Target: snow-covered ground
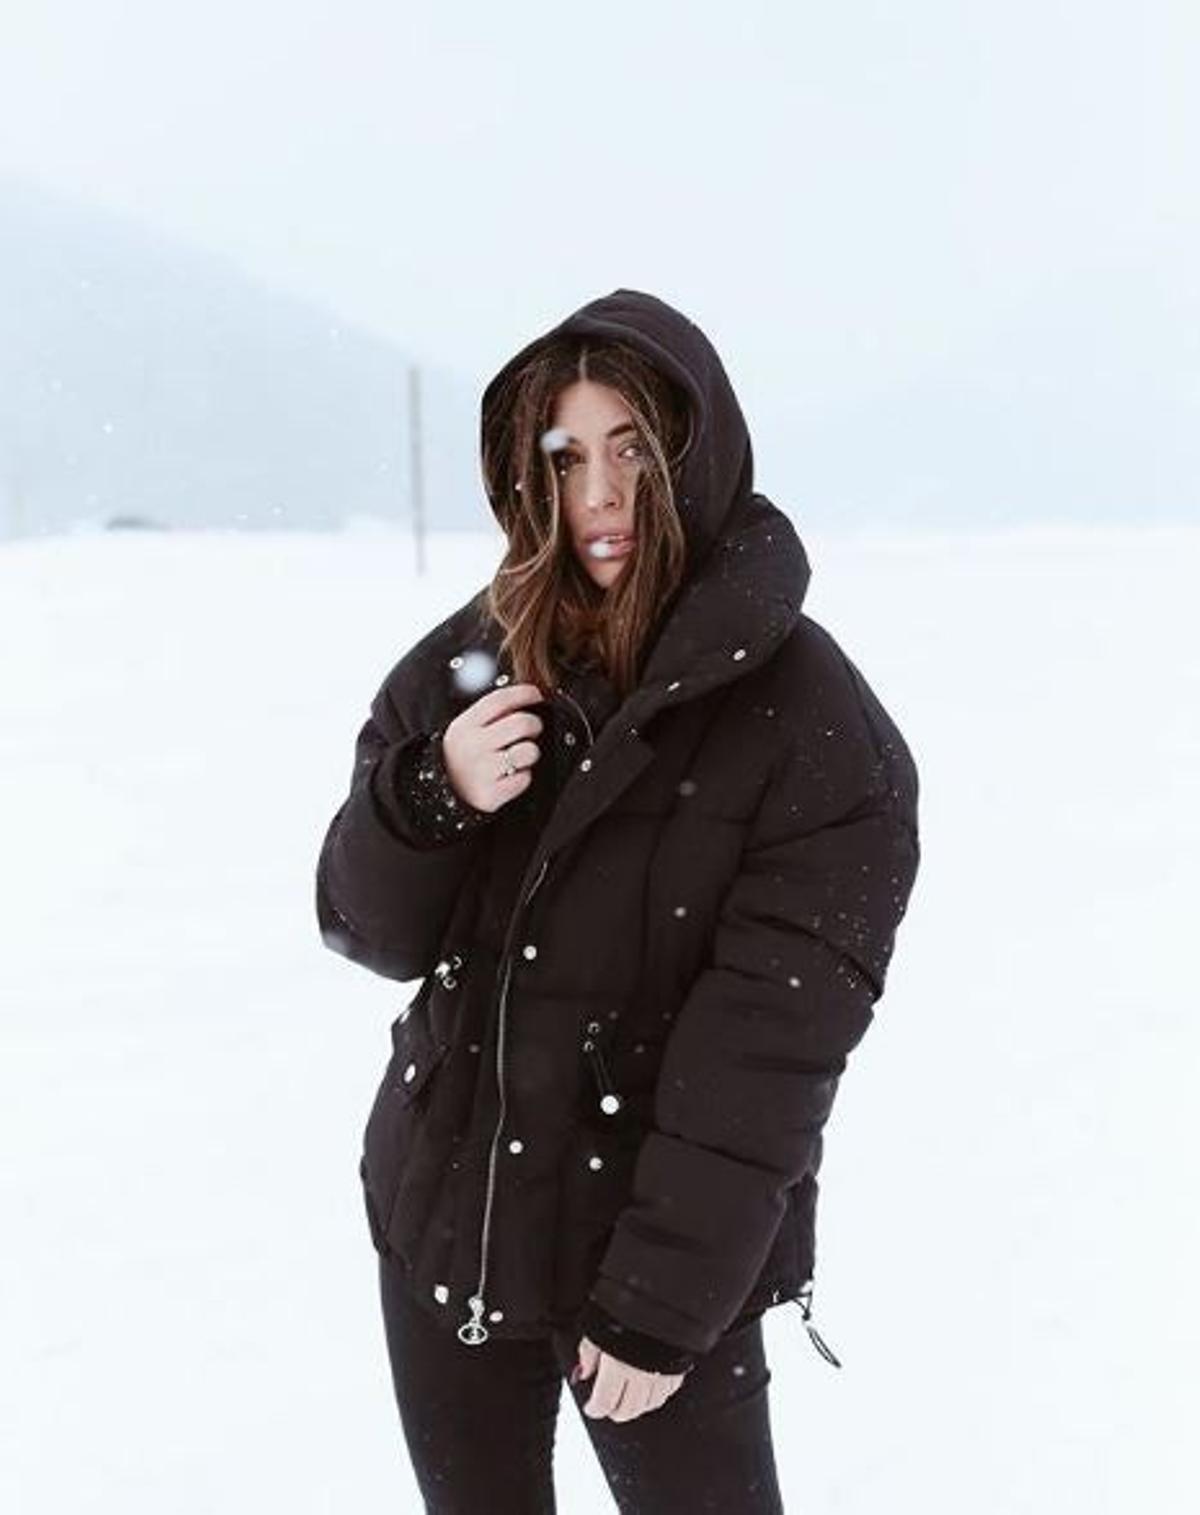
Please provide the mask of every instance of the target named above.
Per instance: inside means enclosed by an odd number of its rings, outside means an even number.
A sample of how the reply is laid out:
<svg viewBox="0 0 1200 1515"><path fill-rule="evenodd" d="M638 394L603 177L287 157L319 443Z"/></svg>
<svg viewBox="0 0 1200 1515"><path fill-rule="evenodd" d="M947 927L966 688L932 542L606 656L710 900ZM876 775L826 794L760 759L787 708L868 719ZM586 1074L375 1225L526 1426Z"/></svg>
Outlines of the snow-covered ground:
<svg viewBox="0 0 1200 1515"><path fill-rule="evenodd" d="M321 836L349 781L354 735L380 678L409 644L486 580L498 556L495 535L435 537L422 579L403 533L365 523L342 534L85 534L0 548L1 1121L4 1245L0 1255L0 1507L17 1515L226 1515L420 1509L393 1405L356 1170L360 1132L385 1057L388 1023L407 993L324 950L313 919L312 874ZM1200 750L1200 529L1044 529L957 535L808 534L814 574L806 610L837 635L903 728L920 766L923 865L875 1025L853 1059L827 1132L816 1319L845 1365L839 1373L811 1350L794 1304L766 1316L777 1452L788 1509L802 1515L1184 1514L1200 1507L1190 1446L1200 1342L1196 1306L1197 995L1188 951L1196 929ZM568 1392L564 1391L555 1468L564 1515L613 1509Z"/></svg>

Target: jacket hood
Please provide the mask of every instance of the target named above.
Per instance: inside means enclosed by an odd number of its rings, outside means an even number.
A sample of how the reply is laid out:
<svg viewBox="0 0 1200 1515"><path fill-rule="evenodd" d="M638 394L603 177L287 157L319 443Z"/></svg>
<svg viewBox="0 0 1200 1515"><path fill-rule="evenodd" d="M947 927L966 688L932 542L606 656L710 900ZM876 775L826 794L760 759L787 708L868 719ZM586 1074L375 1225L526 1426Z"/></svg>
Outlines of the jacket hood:
<svg viewBox="0 0 1200 1515"><path fill-rule="evenodd" d="M797 623L811 574L806 552L789 518L753 487L753 457L748 427L722 361L706 335L686 316L652 294L623 288L589 302L517 351L483 389L480 440L484 417L509 373L554 337L568 335L621 340L640 350L686 392L693 410L692 436L681 468L676 498L687 543L687 561L682 589L651 654L641 688L633 697L635 713L645 718L657 705L693 696L761 665ZM489 504L503 528L504 518L498 502L489 492Z"/></svg>
<svg viewBox="0 0 1200 1515"><path fill-rule="evenodd" d="M694 429L679 480L678 503L688 545L689 566L694 569L711 549L737 500L750 495L753 485L752 447L745 419L720 357L704 332L682 313L650 293L623 288L591 301L527 344L503 365L486 387L482 397L480 434L493 397L510 373L556 337L570 336L620 340L639 350L686 392L692 408ZM493 513L504 524L497 500L488 493Z"/></svg>

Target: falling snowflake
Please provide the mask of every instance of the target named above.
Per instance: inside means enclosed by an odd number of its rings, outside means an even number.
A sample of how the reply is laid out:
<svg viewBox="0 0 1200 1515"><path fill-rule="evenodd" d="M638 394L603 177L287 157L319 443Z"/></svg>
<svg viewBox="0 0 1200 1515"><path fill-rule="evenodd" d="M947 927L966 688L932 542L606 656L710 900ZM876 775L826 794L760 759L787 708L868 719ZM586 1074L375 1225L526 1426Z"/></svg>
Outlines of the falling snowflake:
<svg viewBox="0 0 1200 1515"><path fill-rule="evenodd" d="M496 673L497 664L492 654L482 649L470 649L465 653L457 654L448 661L454 682L459 691L468 695L476 695L492 681Z"/></svg>

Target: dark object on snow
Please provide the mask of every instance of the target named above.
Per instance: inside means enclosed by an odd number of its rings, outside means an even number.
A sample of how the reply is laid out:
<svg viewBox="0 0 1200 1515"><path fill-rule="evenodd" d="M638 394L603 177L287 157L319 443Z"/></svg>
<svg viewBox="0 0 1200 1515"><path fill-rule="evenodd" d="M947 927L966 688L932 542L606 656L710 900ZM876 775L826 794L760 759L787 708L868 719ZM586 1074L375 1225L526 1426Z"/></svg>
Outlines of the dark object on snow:
<svg viewBox="0 0 1200 1515"><path fill-rule="evenodd" d="M392 1026L392 1054L367 1124L361 1170L373 1242L405 1267L416 1298L463 1341L535 1335L570 1321L624 1360L661 1371L686 1367L747 1315L795 1298L810 1318L821 1135L848 1058L871 1022L918 867L917 770L901 734L853 662L801 607L811 570L791 521L752 486L750 437L720 359L697 326L653 296L621 289L573 314L555 330L619 337L644 349L689 391L697 425L678 491L694 565L630 695L614 709L594 677L569 677L543 706L543 753L527 791L492 815L457 809L438 761L438 734L472 699L456 682L463 655L500 648L481 591L417 642L386 676L359 734L349 794L328 827L318 864L316 906L325 943L376 973L422 983ZM514 676L499 658L497 681Z"/></svg>
<svg viewBox="0 0 1200 1515"><path fill-rule="evenodd" d="M104 523L104 530L164 530L168 529L165 524L144 516L133 514L123 514L110 517Z"/></svg>

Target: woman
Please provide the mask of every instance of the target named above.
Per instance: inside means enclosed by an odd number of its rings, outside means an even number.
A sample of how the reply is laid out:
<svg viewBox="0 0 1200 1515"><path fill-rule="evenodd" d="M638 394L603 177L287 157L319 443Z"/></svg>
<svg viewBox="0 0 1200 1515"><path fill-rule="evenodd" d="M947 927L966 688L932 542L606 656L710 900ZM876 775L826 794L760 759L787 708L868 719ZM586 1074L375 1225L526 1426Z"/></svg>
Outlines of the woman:
<svg viewBox="0 0 1200 1515"><path fill-rule="evenodd" d="M649 294L623 289L589 303L517 353L484 390L481 426L484 485L509 547L494 580L414 645L386 676L359 736L350 792L328 828L317 871L317 912L326 944L381 975L422 984L392 1028L393 1052L367 1125L361 1169L400 1417L428 1510L553 1510L551 1454L562 1379L568 1372L619 1508L665 1512L781 1510L770 1436L760 1314L773 1303L798 1300L808 1322L822 1130L848 1056L870 1023L918 867L917 773L904 739L854 664L801 607L810 572L790 520L752 487L752 444L718 354L689 319Z"/></svg>

